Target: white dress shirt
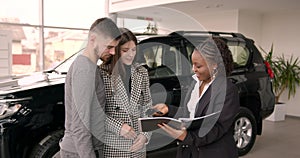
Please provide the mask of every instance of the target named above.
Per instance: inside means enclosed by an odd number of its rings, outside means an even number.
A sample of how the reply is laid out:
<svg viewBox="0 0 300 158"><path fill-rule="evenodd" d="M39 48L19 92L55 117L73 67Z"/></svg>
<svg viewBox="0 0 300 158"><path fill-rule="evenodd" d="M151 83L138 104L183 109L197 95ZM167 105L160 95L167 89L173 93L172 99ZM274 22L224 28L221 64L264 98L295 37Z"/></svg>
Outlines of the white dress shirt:
<svg viewBox="0 0 300 158"><path fill-rule="evenodd" d="M199 81L196 75L191 76L193 77L193 78L196 82L196 83L193 90L192 90L190 99L187 104L188 110L190 112L190 116L188 117L193 118L195 117L195 112L197 104L213 81L213 80L204 86L204 88L202 92L201 96L199 96L199 88L203 82L204 81Z"/></svg>

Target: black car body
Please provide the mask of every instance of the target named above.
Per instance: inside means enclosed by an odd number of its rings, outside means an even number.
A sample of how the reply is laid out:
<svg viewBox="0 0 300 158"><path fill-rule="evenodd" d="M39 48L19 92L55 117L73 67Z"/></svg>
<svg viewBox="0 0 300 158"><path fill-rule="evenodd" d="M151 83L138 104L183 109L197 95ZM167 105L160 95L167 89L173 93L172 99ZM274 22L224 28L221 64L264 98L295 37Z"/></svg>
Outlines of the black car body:
<svg viewBox="0 0 300 158"><path fill-rule="evenodd" d="M231 50L233 54L235 65L234 71L230 77L234 83L238 86L241 106L234 125L235 131L234 136L236 140L240 155L244 155L250 151L255 141L257 135L262 134L262 120L273 112L274 106L274 95L272 89L272 83L262 56L255 46L253 40L249 39L238 33L204 32L187 32L181 31L169 35L150 37L139 42L138 54L137 59L148 69L151 86L150 88L154 103L163 102L179 106L182 102L191 81L191 61L190 57L192 52L194 42L199 42L209 36L213 36L224 39ZM2 78L0 85L0 157L10 158L35 157L51 157L56 154L59 149L58 142L63 135L64 123L64 81L68 68L76 56L76 54L53 70L28 76L9 78ZM174 157L177 145L175 141L165 135L154 133L148 147L148 157ZM151 50L152 55L148 55Z"/></svg>
<svg viewBox="0 0 300 158"><path fill-rule="evenodd" d="M161 36L149 38L142 41L139 44L140 55L144 56L148 56L150 50L152 59L149 67L149 62L145 61L149 74L151 85L157 85L154 87L164 87L162 88L152 88L152 96L154 102L164 102L168 104L179 106L184 99L188 88L190 86L192 73L191 60L191 56L194 46L202 42L211 36L218 38L222 38L227 44L233 55L234 63L234 70L229 78L236 84L239 90L240 102L240 111L236 118L234 127L235 131L234 135L239 151L239 156L244 155L250 151L255 141L257 135L262 134L262 120L271 114L274 108L274 95L272 89L271 74L268 74L267 68L264 60L259 51L255 46L253 40L247 38L241 34L237 33L211 32L187 31L178 31L166 36ZM158 144L163 144L163 142L168 142L164 148L169 150L176 146L175 140L172 144L162 136L157 134L152 139L154 143L148 145L150 149L155 149ZM161 156L161 149L151 151L148 155L156 155L155 151Z"/></svg>

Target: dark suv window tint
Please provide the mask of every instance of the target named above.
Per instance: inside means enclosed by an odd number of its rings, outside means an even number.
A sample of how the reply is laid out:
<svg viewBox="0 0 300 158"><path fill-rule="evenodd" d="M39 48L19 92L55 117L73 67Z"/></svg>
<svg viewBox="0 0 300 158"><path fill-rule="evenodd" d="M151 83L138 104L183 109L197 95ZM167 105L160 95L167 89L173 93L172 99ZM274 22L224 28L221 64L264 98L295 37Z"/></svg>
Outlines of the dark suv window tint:
<svg viewBox="0 0 300 158"><path fill-rule="evenodd" d="M229 44L229 49L231 50L234 62L234 67L242 67L246 65L249 59L249 53L248 49L243 46L238 46L234 45L230 46Z"/></svg>
<svg viewBox="0 0 300 158"><path fill-rule="evenodd" d="M232 53L234 63L234 67L236 68L241 67L247 66L246 65L248 62L250 53L246 46L244 42L237 42L235 41L233 42L229 40L225 40L227 41L227 44ZM192 64L191 59L191 55L193 51L194 47L193 45L189 44L186 48L187 54L189 58L189 60Z"/></svg>
<svg viewBox="0 0 300 158"><path fill-rule="evenodd" d="M187 53L188 60L191 64L192 62L191 57L194 50L194 46L190 45L187 45L186 49ZM192 74L193 72L192 68L191 67L189 70ZM192 67L192 64L191 65Z"/></svg>
<svg viewBox="0 0 300 158"><path fill-rule="evenodd" d="M181 75L182 73L181 64L181 54L179 50L174 46L165 45L160 43L156 43L158 44L154 44L146 46L141 47L141 52L143 55L145 62L145 66L148 70L150 79L151 78L161 78Z"/></svg>
<svg viewBox="0 0 300 158"><path fill-rule="evenodd" d="M165 52L163 54L163 65L164 65L173 71L173 75L177 75L177 76L182 74L181 65L180 66L181 60L181 54L179 50L174 46L169 46L171 47L166 47Z"/></svg>
<svg viewBox="0 0 300 158"><path fill-rule="evenodd" d="M145 60L145 62L147 66L147 67L151 68L155 68L161 66L162 64L161 56L162 52L162 47L159 45L154 45L150 47L145 48L147 49L142 50L142 53Z"/></svg>

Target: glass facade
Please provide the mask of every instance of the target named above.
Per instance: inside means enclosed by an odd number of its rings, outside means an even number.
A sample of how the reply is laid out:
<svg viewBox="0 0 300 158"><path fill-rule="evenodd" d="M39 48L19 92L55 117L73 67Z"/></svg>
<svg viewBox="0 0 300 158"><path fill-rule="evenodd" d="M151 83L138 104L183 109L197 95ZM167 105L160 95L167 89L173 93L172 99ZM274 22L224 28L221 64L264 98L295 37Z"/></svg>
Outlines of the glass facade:
<svg viewBox="0 0 300 158"><path fill-rule="evenodd" d="M97 9L102 2L95 0L82 1L77 2L66 0L67 1L49 0L28 0L24 1L16 0L0 0L0 31L7 33L9 33L10 36L8 53L3 51L0 52L0 61L4 56L3 61L7 62L11 70L10 71L2 70L0 72L0 76L24 74L50 69L56 65L81 49L85 44L89 27L94 20L103 16L101 10ZM7 53L9 57L5 57Z"/></svg>
<svg viewBox="0 0 300 158"><path fill-rule="evenodd" d="M11 37L8 42L10 44L8 49L4 51L0 50L0 62L4 61L9 64L0 64L0 76L11 75L24 74L51 69L64 60L84 47L87 39L88 29L95 19L104 16L105 12L104 5L104 1L94 0L79 1L65 0L28 0L24 1L16 0L0 0L0 33L4 31L9 33ZM125 27L136 33L153 33L155 30L155 24L153 20L137 18L136 19L124 18L117 18L117 25L120 27ZM9 67L10 70L1 69L1 67Z"/></svg>

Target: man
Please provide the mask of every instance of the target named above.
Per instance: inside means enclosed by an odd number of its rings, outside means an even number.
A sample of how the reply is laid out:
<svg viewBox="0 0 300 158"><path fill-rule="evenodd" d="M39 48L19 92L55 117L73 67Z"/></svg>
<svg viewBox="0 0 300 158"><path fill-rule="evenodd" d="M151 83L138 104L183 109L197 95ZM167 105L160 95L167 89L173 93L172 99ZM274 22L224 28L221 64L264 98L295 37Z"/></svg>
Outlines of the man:
<svg viewBox="0 0 300 158"><path fill-rule="evenodd" d="M103 157L101 151L103 147L103 141L105 118L104 108L105 104L105 94L103 82L97 63L98 59L114 55L116 46L120 37L120 33L119 30L113 21L107 18L102 18L96 20L91 26L89 31L87 47L77 57L71 66L66 77L65 88L65 132L60 145L61 150L59 155L63 158L65 157L80 158L85 157L90 158Z"/></svg>

